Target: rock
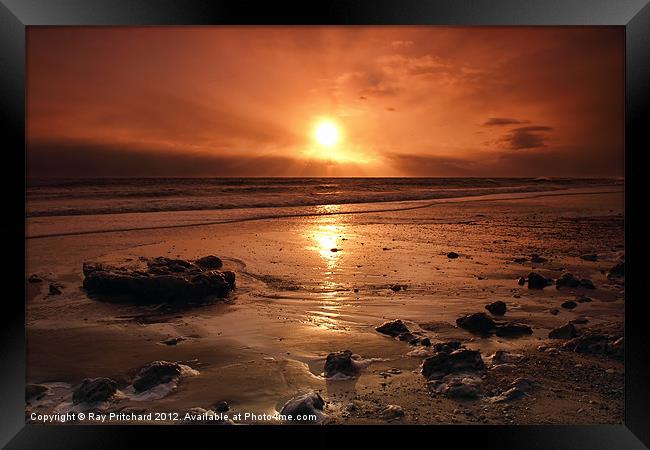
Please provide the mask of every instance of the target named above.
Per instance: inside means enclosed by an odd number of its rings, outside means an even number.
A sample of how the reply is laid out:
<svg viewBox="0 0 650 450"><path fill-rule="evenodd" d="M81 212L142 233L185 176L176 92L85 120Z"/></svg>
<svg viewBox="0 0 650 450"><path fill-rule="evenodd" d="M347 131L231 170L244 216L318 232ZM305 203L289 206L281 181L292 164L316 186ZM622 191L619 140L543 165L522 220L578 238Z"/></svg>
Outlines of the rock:
<svg viewBox="0 0 650 450"><path fill-rule="evenodd" d="M389 420L404 417L405 413L402 407L398 405L388 405L381 411L381 415L383 419Z"/></svg>
<svg viewBox="0 0 650 450"><path fill-rule="evenodd" d="M49 287L49 295L61 295L62 293L62 291L59 286L58 286L54 284L50 284Z"/></svg>
<svg viewBox="0 0 650 450"><path fill-rule="evenodd" d="M441 378L449 374L453 374L466 371L476 371L485 370L485 364L482 359L479 351L466 349L460 349L450 352L452 353L440 352L424 360L422 367L422 374L428 380Z"/></svg>
<svg viewBox="0 0 650 450"><path fill-rule="evenodd" d="M492 332L495 326L495 322L488 316L484 313L476 313L467 315L461 317L456 320L456 324L460 327L474 333L488 334Z"/></svg>
<svg viewBox="0 0 650 450"><path fill-rule="evenodd" d="M389 321L376 328L379 333L386 334L395 337L402 333L407 333L410 331L408 328L401 320L397 319L398 320Z"/></svg>
<svg viewBox="0 0 650 450"><path fill-rule="evenodd" d="M535 272L529 273L527 278L528 282L528 289L542 289L549 284L549 280Z"/></svg>
<svg viewBox="0 0 650 450"><path fill-rule="evenodd" d="M591 261L593 262L598 260L598 255L596 254L583 254L585 255L581 255L580 258L587 261Z"/></svg>
<svg viewBox="0 0 650 450"><path fill-rule="evenodd" d="M581 296L577 298L577 302L579 303L583 303L592 302L592 300L590 297L586 296Z"/></svg>
<svg viewBox="0 0 650 450"><path fill-rule="evenodd" d="M293 420L286 422L291 423L295 423L298 416L301 416L302 422L315 423L321 422L324 418L328 417L323 413L325 402L321 396L317 393L312 391L305 394L298 395L285 403L280 412L283 415L291 415ZM315 416L317 420L311 420L309 416Z"/></svg>
<svg viewBox="0 0 650 450"><path fill-rule="evenodd" d="M33 400L38 400L44 397L49 390L47 386L39 384L27 384L25 387L25 399L28 403Z"/></svg>
<svg viewBox="0 0 650 450"><path fill-rule="evenodd" d="M481 392L480 387L482 383L481 379L475 376L454 376L448 375L442 380L438 380L431 382L431 388L433 392L445 395L446 397L458 399L469 399L478 397Z"/></svg>
<svg viewBox="0 0 650 450"><path fill-rule="evenodd" d="M529 261L528 258L524 257L520 257L522 258L515 258L513 261L518 264L525 264Z"/></svg>
<svg viewBox="0 0 650 450"><path fill-rule="evenodd" d="M352 357L352 353L349 349L344 351L340 351L328 354L324 368L324 373L326 378L331 378L339 375L343 375L349 377L353 377L357 375L359 371L359 369Z"/></svg>
<svg viewBox="0 0 650 450"><path fill-rule="evenodd" d="M432 344L430 339L428 338L424 338L420 340L420 345L430 347Z"/></svg>
<svg viewBox="0 0 650 450"><path fill-rule="evenodd" d="M92 294L126 296L137 301L174 302L186 302L216 297L221 298L225 297L235 288L235 274L229 271L223 272L204 268L184 260L159 257L147 261L147 270L117 268L89 263L85 263L83 268L85 276L83 283L83 288ZM210 258L206 261L211 261L215 261Z"/></svg>
<svg viewBox="0 0 650 450"><path fill-rule="evenodd" d="M548 311L553 315L558 315L560 311L558 308L553 308Z"/></svg>
<svg viewBox="0 0 650 450"><path fill-rule="evenodd" d="M504 372L505 373L509 373L514 371L518 369L518 366L514 364L510 363L501 363L503 364L498 364L490 366L490 370L494 372L500 373Z"/></svg>
<svg viewBox="0 0 650 450"><path fill-rule="evenodd" d="M580 287L581 281L570 273L564 273L561 277L556 280L556 288L559 289L563 287L575 288Z"/></svg>
<svg viewBox="0 0 650 450"><path fill-rule="evenodd" d="M32 275L28 277L28 282L31 283L39 283L43 281L37 274L32 274Z"/></svg>
<svg viewBox="0 0 650 450"><path fill-rule="evenodd" d="M500 337L516 337L524 335L529 335L533 333L533 331L531 327L527 325L513 322L509 322L504 324L498 324L495 330L495 334Z"/></svg>
<svg viewBox="0 0 650 450"><path fill-rule="evenodd" d="M398 340L407 342L412 345L416 345L420 342L420 338L409 332L404 332L406 333L402 333L397 336Z"/></svg>
<svg viewBox="0 0 650 450"><path fill-rule="evenodd" d="M338 248L331 248L330 251L333 252L337 252L339 251Z"/></svg>
<svg viewBox="0 0 650 450"><path fill-rule="evenodd" d="M449 353L462 347L460 341L447 341L445 342L441 342L437 343L432 346L433 351L437 353L440 352Z"/></svg>
<svg viewBox="0 0 650 450"><path fill-rule="evenodd" d="M183 341L186 340L184 337L170 337L170 338L160 341L160 343L171 346Z"/></svg>
<svg viewBox="0 0 650 450"><path fill-rule="evenodd" d="M544 258L537 254L532 254L531 257L531 262L534 263L541 264L539 263L544 263L548 261L546 258Z"/></svg>
<svg viewBox="0 0 650 450"><path fill-rule="evenodd" d="M505 302L501 301L496 301L492 303L485 306L486 309L491 313L495 315L504 315L506 312L507 308Z"/></svg>
<svg viewBox="0 0 650 450"><path fill-rule="evenodd" d="M575 301L570 300L563 302L561 305L562 308L569 309L573 309L577 307L577 303Z"/></svg>
<svg viewBox="0 0 650 450"><path fill-rule="evenodd" d="M521 276L518 280L518 285L522 286L525 285L526 281L526 278L522 277Z"/></svg>
<svg viewBox="0 0 650 450"><path fill-rule="evenodd" d="M395 292L397 292L401 290L401 286L399 285L394 285L389 288Z"/></svg>
<svg viewBox="0 0 650 450"><path fill-rule="evenodd" d="M524 359L524 355L520 354L515 354L507 352L502 350L498 350L492 357L492 363L518 363Z"/></svg>
<svg viewBox="0 0 650 450"><path fill-rule="evenodd" d="M578 335L578 331L572 323L568 323L564 325L553 330L549 332L548 337L551 339L572 339Z"/></svg>
<svg viewBox="0 0 650 450"><path fill-rule="evenodd" d="M447 257L450 259L455 259L459 257L459 254L455 252L452 251L447 254Z"/></svg>
<svg viewBox="0 0 650 450"><path fill-rule="evenodd" d="M73 393L73 404L85 403L89 404L103 402L109 400L117 391L117 384L114 380L107 378L94 378L96 379L85 378L82 382L75 390Z"/></svg>
<svg viewBox="0 0 650 450"><path fill-rule="evenodd" d="M592 280L583 278L583 279L580 280L580 286L587 289L595 289L595 286Z"/></svg>
<svg viewBox="0 0 650 450"><path fill-rule="evenodd" d="M624 278L625 274L625 263L626 262L622 261L612 267L608 272L607 278Z"/></svg>
<svg viewBox="0 0 650 450"><path fill-rule="evenodd" d="M214 405L214 409L218 412L227 412L230 408L229 409L229 404L225 401L219 401Z"/></svg>
<svg viewBox="0 0 650 450"><path fill-rule="evenodd" d="M178 363L163 361L155 361L140 369L132 384L136 392L142 392L150 389L160 384L168 383L179 378L181 374L181 367Z"/></svg>
<svg viewBox="0 0 650 450"><path fill-rule="evenodd" d="M491 398L490 401L493 403L500 403L509 402L523 397L527 394L520 389L516 387L512 387L499 395Z"/></svg>
<svg viewBox="0 0 650 450"><path fill-rule="evenodd" d="M223 265L223 261L218 257L213 255L209 255L198 259L194 263L200 267L204 269L220 269Z"/></svg>
<svg viewBox="0 0 650 450"><path fill-rule="evenodd" d="M610 336L598 333L586 332L586 333L573 339L564 343L563 348L574 352L595 355L611 356L615 358L622 359L624 355L624 340L614 336Z"/></svg>

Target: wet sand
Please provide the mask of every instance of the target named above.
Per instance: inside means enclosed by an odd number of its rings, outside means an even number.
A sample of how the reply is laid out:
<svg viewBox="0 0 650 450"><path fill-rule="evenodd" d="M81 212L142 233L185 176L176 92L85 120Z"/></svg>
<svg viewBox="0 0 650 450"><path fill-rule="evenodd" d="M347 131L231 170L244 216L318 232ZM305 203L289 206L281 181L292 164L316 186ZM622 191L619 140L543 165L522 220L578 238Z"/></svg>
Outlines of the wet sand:
<svg viewBox="0 0 650 450"><path fill-rule="evenodd" d="M423 205L409 201L378 212L346 213L355 207L331 205L315 208L317 214L189 226L48 237L27 240L27 275L38 274L45 282L27 284L27 383L66 383L44 402L28 406L29 411L53 411L85 377L110 377L125 387L139 367L156 360L178 361L199 371L198 375L182 379L175 391L155 400L122 399L109 406L109 410L185 411L194 407L210 408L220 401L227 401L231 412L273 413L298 392L318 391L325 400L329 423L376 423L436 424L457 423L621 423L623 416L623 364L620 360L565 351L545 353L538 346L562 344L547 337L549 331L581 316L589 321L578 328L623 329L624 287L604 275L624 253L624 196L619 192L486 199ZM82 288L82 265L85 260L119 264L142 257L164 256L190 259L215 254L237 275L237 288L225 302L180 310L161 305L131 305L90 300ZM398 318L435 342L456 339L486 357L501 349L526 357L506 374L488 369L481 398L462 401L432 394L419 370L426 350L376 332L382 322ZM460 315L485 311L484 306L496 300L505 300L508 310L504 318L532 326L533 335L518 338L480 337L454 325ZM366 358L378 359L352 380L332 381L321 376L327 354L347 349ZM592 280L597 289L529 289L516 281L533 270L552 279L567 271ZM487 401L520 375L536 381L536 388L526 397L500 405ZM380 412L389 404L402 406L405 416L389 422ZM559 304L585 294L594 300L568 311ZM160 213L149 213L132 220L144 225L161 223ZM513 261L537 253L549 261L537 264ZM62 284L62 295L47 295L50 282ZM186 339L174 345L159 343L172 336ZM598 261L584 261L579 255L597 253ZM390 287L405 284L406 289L395 292ZM452 250L460 255L454 260L446 256ZM557 316L548 312L559 307Z"/></svg>

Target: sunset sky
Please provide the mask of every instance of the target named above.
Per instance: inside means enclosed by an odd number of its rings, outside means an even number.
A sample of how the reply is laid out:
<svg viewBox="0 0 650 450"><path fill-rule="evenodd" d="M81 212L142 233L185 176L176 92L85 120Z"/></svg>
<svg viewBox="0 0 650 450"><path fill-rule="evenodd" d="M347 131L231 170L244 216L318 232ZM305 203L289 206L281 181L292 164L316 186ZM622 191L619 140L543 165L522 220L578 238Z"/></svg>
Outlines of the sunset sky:
<svg viewBox="0 0 650 450"><path fill-rule="evenodd" d="M618 27L455 28L420 27L278 27L28 28L27 104L28 176L40 176L604 176L623 177L624 28Z"/></svg>

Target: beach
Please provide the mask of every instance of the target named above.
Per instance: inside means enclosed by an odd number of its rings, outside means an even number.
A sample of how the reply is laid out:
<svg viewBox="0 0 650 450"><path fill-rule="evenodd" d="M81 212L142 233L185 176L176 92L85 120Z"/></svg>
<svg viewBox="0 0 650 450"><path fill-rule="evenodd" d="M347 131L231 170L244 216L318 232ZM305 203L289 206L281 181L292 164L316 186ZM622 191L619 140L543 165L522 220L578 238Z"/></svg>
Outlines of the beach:
<svg viewBox="0 0 650 450"><path fill-rule="evenodd" d="M315 392L324 400L322 424L548 424L622 423L624 366L622 358L577 351L562 346L571 339L550 339L548 333L571 322L578 336L593 333L615 337L623 335L625 280L607 275L624 257L624 194L621 182L558 183L548 180L520 183L482 182L435 194L412 188L393 187L392 195L380 197L371 189L351 198L352 187L314 188L306 202L274 203L258 193L226 200L217 206L209 201L213 193L188 202L115 201L109 192L106 201L84 197L70 204L66 192L56 199L28 195L26 295L27 383L46 387L43 395L28 402L26 413L81 411L70 395L85 378L105 377L115 381L119 394L95 409L107 412L215 410L226 401L228 414L276 414L292 397ZM83 263L125 266L162 257L192 261L215 254L236 277L236 288L224 299L200 305L104 301L91 297L83 287ZM422 362L436 353L435 344L456 341L464 348L479 351L485 367L460 384L472 386L471 395L446 395L444 382L422 376ZM133 393L128 390L138 370L153 361L171 361L186 367L188 374L154 392ZM510 336L473 332L457 324L459 317L480 312L495 320L528 325L533 333ZM323 371L328 355L350 349L360 370L354 376L326 377ZM377 326L399 318L420 341L426 337L434 346L411 343L377 331ZM556 287L555 281L568 272L594 284ZM498 399L522 378L529 385L516 399ZM542 289L529 288L531 271L554 281ZM504 315L490 314L484 306L500 300L508 307ZM240 419L232 422L275 424L277 420ZM29 282L33 274L42 281Z"/></svg>

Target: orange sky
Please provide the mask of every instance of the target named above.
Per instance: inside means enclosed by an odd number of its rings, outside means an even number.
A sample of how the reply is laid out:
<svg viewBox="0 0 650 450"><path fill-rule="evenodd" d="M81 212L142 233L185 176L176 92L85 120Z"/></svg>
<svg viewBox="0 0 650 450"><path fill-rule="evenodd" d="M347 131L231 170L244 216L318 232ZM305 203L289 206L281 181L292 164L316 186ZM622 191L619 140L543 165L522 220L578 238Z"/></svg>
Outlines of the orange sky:
<svg viewBox="0 0 650 450"><path fill-rule="evenodd" d="M28 175L37 176L623 176L624 29L620 27L455 28L451 27L210 27L97 28L28 27L27 107ZM328 150L314 140L314 126L324 118L338 125L340 142Z"/></svg>

